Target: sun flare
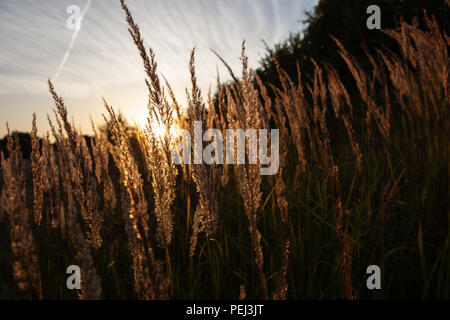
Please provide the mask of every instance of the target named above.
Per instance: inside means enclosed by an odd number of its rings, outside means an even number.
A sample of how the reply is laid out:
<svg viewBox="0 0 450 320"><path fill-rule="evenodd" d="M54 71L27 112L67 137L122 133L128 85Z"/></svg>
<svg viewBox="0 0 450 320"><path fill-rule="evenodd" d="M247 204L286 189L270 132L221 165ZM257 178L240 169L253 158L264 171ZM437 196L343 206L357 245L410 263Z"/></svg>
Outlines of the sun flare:
<svg viewBox="0 0 450 320"><path fill-rule="evenodd" d="M151 119L150 122L152 130L155 134L155 136L161 139L165 136L167 131L165 126L161 123L155 119ZM143 110L139 112L139 116L137 120L136 119L136 123L142 130L147 131L149 123L148 118L148 110L144 107ZM174 138L178 136L178 130L176 125L174 124L173 123L169 130L169 133L172 138Z"/></svg>

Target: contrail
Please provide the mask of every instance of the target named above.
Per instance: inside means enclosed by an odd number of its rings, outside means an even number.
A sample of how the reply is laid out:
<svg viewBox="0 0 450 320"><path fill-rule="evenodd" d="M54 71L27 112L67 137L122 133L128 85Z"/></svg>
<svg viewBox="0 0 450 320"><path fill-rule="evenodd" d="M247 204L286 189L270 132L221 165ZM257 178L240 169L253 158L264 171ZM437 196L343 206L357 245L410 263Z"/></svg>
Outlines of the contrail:
<svg viewBox="0 0 450 320"><path fill-rule="evenodd" d="M86 7L84 9L81 14L79 24L80 22L80 27L75 29L74 33L73 33L71 41L67 50L52 80L56 80L60 74L69 56L71 50L75 42L79 32L81 28L82 21L85 15L91 4L92 0L88 0Z"/></svg>

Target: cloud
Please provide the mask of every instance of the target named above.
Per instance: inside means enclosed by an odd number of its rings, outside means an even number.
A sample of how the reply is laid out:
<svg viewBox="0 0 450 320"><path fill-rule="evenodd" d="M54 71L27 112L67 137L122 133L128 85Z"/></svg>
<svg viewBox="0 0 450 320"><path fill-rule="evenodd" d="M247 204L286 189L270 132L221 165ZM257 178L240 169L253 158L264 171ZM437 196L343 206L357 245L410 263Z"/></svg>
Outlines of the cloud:
<svg viewBox="0 0 450 320"><path fill-rule="evenodd" d="M18 0L16 1L0 1L0 120L9 120L11 127L29 129L30 119L21 112L10 112L16 108L32 109L39 115L51 112L52 105L47 98L46 79L54 74L56 89L67 100L71 115L89 131L89 112L96 118L104 111L99 97L104 96L114 105L121 108L127 116L138 112L138 108L145 108L146 91L143 81L145 76L139 55L128 33L126 22L119 1L103 0L90 1L82 0ZM202 90L206 91L211 83L214 87L217 65L223 80L230 79L226 70L210 50L214 49L230 64L237 75L241 72L239 57L242 40L246 40L250 66L256 68L264 50L263 38L270 46L286 38L291 31L297 31L301 28L300 20L304 19L304 11L312 9L318 0L179 0L128 0L127 3L141 29L147 47L152 47L156 53L159 71L164 74L174 89L178 99L183 102L185 98L185 88L190 86L188 64L190 50L195 46L198 78ZM81 8L90 8L84 17L82 29L75 33L66 27L67 14L66 10L69 5L77 5ZM20 103L15 103L11 97L21 95ZM37 123L44 129L48 128L45 121ZM5 132L0 122L0 134ZM36 99L38 95L46 98Z"/></svg>

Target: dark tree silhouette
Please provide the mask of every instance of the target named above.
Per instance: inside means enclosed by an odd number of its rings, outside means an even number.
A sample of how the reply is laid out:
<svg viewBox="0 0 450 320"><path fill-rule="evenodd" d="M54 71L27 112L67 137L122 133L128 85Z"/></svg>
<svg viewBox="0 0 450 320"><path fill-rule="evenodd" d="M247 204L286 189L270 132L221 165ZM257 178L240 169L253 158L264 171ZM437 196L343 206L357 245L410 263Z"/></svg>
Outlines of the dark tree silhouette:
<svg viewBox="0 0 450 320"><path fill-rule="evenodd" d="M341 41L345 48L362 63L367 62L362 46L366 47L370 53L375 48L386 47L397 52L396 44L380 30L369 30L366 26L366 21L369 16L366 12L368 5L378 5L381 10L381 29L391 29L396 27L402 19L407 22L417 21L419 25L424 26L424 10L430 15L435 15L442 29L448 32L450 28L449 15L449 8L444 0L425 1L421 0L410 0L406 1L394 0L320 0L313 12L307 13L306 28L303 33L292 33L288 39L278 44L273 48L266 47L267 53L260 62L262 66L256 71L262 80L279 86L279 81L272 55L276 56L282 68L295 80L297 72L296 63L299 62L304 76L310 75L313 67L309 59L313 58L317 61L325 61L335 66L341 75L348 75L344 79L349 78L345 64L338 54L336 45L329 35L332 35Z"/></svg>

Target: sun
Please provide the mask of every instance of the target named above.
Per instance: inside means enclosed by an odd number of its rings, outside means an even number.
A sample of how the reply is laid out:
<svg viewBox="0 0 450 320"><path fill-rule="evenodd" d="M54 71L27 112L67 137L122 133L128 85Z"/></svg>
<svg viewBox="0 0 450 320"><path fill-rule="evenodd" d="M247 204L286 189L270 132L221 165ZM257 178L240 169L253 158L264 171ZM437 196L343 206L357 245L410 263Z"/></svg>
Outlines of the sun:
<svg viewBox="0 0 450 320"><path fill-rule="evenodd" d="M167 131L165 127L161 124L154 121L152 124L152 129L156 137L161 139L165 137ZM170 130L169 131L170 133Z"/></svg>
<svg viewBox="0 0 450 320"><path fill-rule="evenodd" d="M135 120L137 125L143 130L147 128L148 122L147 117L148 119L148 112L147 108L139 108L139 111L135 112L137 113L137 116Z"/></svg>
<svg viewBox="0 0 450 320"><path fill-rule="evenodd" d="M165 126L161 123L159 123L156 119L152 119L151 122L152 130L157 138L162 139L165 137L167 131ZM144 108L138 112L138 116L136 122L136 123L141 129L145 131L148 130L148 109ZM178 134L178 130L175 124L172 124L172 125L169 130L169 133L172 138L175 138Z"/></svg>

